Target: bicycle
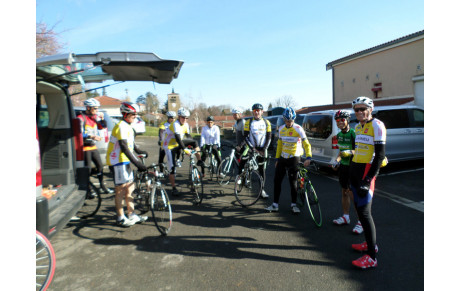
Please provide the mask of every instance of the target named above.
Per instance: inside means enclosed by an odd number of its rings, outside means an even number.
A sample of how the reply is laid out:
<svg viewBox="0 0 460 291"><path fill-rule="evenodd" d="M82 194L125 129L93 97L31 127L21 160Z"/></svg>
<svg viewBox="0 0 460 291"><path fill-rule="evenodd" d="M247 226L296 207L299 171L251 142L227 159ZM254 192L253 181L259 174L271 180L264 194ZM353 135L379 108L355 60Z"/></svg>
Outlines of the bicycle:
<svg viewBox="0 0 460 291"><path fill-rule="evenodd" d="M230 181L232 177L236 177L238 173L239 163L239 162L235 155L235 149L233 146L231 152L229 156L223 159L217 171L218 175L217 176L217 180L219 184L223 186L228 184ZM224 145L221 146L224 147Z"/></svg>
<svg viewBox="0 0 460 291"><path fill-rule="evenodd" d="M43 234L36 230L36 289L41 291L45 291L48 287L51 282L54 275L56 262L55 253L53 248L50 242Z"/></svg>
<svg viewBox="0 0 460 291"><path fill-rule="evenodd" d="M202 202L204 194L204 187L202 181L202 175L198 168L198 167L195 162L195 154L197 153L195 150L191 149L193 147L189 146L187 147L191 152L190 156L189 179L189 185L191 192L193 196L193 204L198 205ZM182 162L184 158L182 156Z"/></svg>
<svg viewBox="0 0 460 291"><path fill-rule="evenodd" d="M320 205L316 192L308 175L308 171L306 167L301 163L298 164L297 181L297 186L298 204L299 208L304 206L306 204L308 208L310 214L314 222L317 227L322 227L322 216L321 212Z"/></svg>
<svg viewBox="0 0 460 291"><path fill-rule="evenodd" d="M156 226L162 235L167 235L171 229L172 223L172 210L168 194L162 185L160 178L161 176L158 169L160 165L152 164L147 167L147 171L136 171L135 178L135 189L133 193L134 200L138 210L144 213L151 209L152 217ZM145 155L139 155L139 156L144 164Z"/></svg>
<svg viewBox="0 0 460 291"><path fill-rule="evenodd" d="M264 182L261 176L258 171L258 166L257 157L260 155L255 151L254 151L248 155L248 160L244 166L241 173L237 175L235 179L234 194L237 200L242 206L247 207L252 205L256 203L260 198L263 190Z"/></svg>
<svg viewBox="0 0 460 291"><path fill-rule="evenodd" d="M209 169L209 176L210 180L212 180L214 175L218 178L218 171L217 160L215 157L213 152L212 151L212 146L214 145L209 144L207 146L206 144L205 152L206 154L209 158L209 165L205 165L207 166L205 167Z"/></svg>
<svg viewBox="0 0 460 291"><path fill-rule="evenodd" d="M100 208L102 200L100 189L95 186L91 180L91 176L88 180L88 187L85 200L84 203L80 209L77 214L77 217L84 219L94 216Z"/></svg>

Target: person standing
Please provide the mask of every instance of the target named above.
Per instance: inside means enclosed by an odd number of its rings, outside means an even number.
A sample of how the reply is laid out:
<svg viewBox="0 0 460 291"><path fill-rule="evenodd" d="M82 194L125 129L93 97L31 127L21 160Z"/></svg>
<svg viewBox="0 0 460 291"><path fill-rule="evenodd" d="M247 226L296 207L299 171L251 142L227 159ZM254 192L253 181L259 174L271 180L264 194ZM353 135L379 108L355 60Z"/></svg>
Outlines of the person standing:
<svg viewBox="0 0 460 291"><path fill-rule="evenodd" d="M383 122L373 117L372 113L374 106L372 99L365 97L359 97L352 101L352 107L355 112L358 123L355 128L356 137L355 142L355 152L350 165L350 183L353 194L354 202L358 217L361 222L366 242L351 245L354 250L367 252L365 255L356 260L352 261L353 266L364 269L377 266L376 252L378 251L376 240L376 230L373 218L371 212L372 201L374 193L376 178L378 174L380 166L385 158L386 129Z"/></svg>
<svg viewBox="0 0 460 291"><path fill-rule="evenodd" d="M245 121L242 116L242 110L238 108L234 107L232 110L233 117L235 121L236 144L236 145L240 145L243 141L244 135L244 129Z"/></svg>
<svg viewBox="0 0 460 291"><path fill-rule="evenodd" d="M217 169L221 163L220 140L220 130L218 126L214 124L214 120L213 116L208 116L206 121L207 125L202 128L200 143L201 151L201 157L202 161L205 161L207 156L207 147L211 147L211 151L216 159L217 163ZM203 163L202 172L203 176L205 176L205 168Z"/></svg>
<svg viewBox="0 0 460 291"><path fill-rule="evenodd" d="M165 134L167 127L168 129L169 125L173 123L176 116L176 113L173 111L167 111L165 115L167 116L167 120L160 124L159 129L159 139L158 143L159 147L159 158L158 163L160 166L160 172L163 172L164 168L163 164L165 155L165 151L162 143L164 142L166 133Z"/></svg>
<svg viewBox="0 0 460 291"><path fill-rule="evenodd" d="M133 172L131 168L131 163L135 165L139 171L147 171L146 167L138 158L134 153L148 155L148 153L139 149L134 141L135 135L134 131L130 124L136 120L139 109L139 105L129 102L123 102L120 108L123 118L114 126L108 147L106 159L113 175L115 186L115 206L117 217L116 224L119 226L128 227L137 223L141 223L147 220L147 216L141 217L134 213L134 206L132 194L134 190L134 181ZM126 218L123 208L123 201L125 201L127 208L128 218Z"/></svg>
<svg viewBox="0 0 460 291"><path fill-rule="evenodd" d="M99 129L107 128L107 124L102 113L97 112L100 106L100 102L93 98L91 98L84 101L84 105L86 106L86 111L76 116L80 119L81 129L83 134L84 144L83 148L86 167L91 167L91 161L96 166L97 176L100 184L100 188L107 194L113 193L113 190L106 188L103 181L104 176L103 173L103 166L99 152L97 148L96 142L102 139L99 135Z"/></svg>
<svg viewBox="0 0 460 291"><path fill-rule="evenodd" d="M339 183L341 187L342 197L342 205L343 215L332 222L336 225L346 225L350 224L350 202L353 198L350 188L349 174L350 170L350 163L354 153L356 135L354 129L350 128L349 124L351 115L347 110L337 110L334 117L338 127L341 131L337 135L337 140L339 149L339 153L336 159L336 166L333 168L338 168ZM359 219L352 233L361 234L363 230Z"/></svg>
<svg viewBox="0 0 460 291"><path fill-rule="evenodd" d="M311 146L302 127L294 122L296 114L293 108L287 107L283 113L284 124L279 129L279 138L277 142L275 170L274 185L274 202L270 206L264 209L270 212L278 212L279 208L279 202L281 191L281 185L287 170L289 179L291 194L291 210L293 214L298 214L300 211L296 204L297 196L297 174L298 170L297 166L301 160L301 155L305 152L306 158L303 164L306 168L310 164L312 155Z"/></svg>

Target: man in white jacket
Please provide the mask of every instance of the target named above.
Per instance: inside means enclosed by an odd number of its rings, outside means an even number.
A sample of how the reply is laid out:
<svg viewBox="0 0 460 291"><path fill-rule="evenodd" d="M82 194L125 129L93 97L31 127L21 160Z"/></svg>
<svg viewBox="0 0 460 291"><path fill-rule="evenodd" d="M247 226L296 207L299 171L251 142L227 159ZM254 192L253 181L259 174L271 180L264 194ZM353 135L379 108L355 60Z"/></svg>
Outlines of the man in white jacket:
<svg viewBox="0 0 460 291"><path fill-rule="evenodd" d="M214 120L213 116L207 116L207 125L202 128L200 147L201 145L202 160L205 161L207 156L207 152L206 151L208 147L211 147L211 150L215 157L217 161L217 166L218 168L221 162L220 141L220 130L218 126L214 124ZM204 176L204 172L205 173L204 169L204 165L202 165L202 172Z"/></svg>

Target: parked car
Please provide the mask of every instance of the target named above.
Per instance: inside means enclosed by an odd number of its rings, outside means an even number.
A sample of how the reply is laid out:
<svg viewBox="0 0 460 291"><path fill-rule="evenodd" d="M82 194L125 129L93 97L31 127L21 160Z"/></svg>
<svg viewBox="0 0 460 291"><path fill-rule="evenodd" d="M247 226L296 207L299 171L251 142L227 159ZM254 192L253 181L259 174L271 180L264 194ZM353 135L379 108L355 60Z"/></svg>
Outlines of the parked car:
<svg viewBox="0 0 460 291"><path fill-rule="evenodd" d="M283 121L282 115L271 115L273 116L264 117L264 119L266 119L270 122L271 126L272 135L271 139L271 143L269 147L269 149L271 148L276 150L277 143L278 137L278 129L281 123L285 123Z"/></svg>
<svg viewBox="0 0 460 291"><path fill-rule="evenodd" d="M372 115L384 123L387 130L387 139L385 148L387 157L389 162L396 161L403 161L417 159L422 159L424 156L424 110L414 105L399 105L397 106L382 106L374 108ZM334 118L335 110L322 111L307 113L304 119L303 126L309 141L312 147L313 162L320 166L331 166L338 154L338 151L336 135L339 131ZM351 113L350 125L353 129L358 122L354 113Z"/></svg>
<svg viewBox="0 0 460 291"><path fill-rule="evenodd" d="M105 120L107 124L107 128L100 130L99 131L99 136L103 137L100 141L96 141L96 145L100 154L102 162L105 166L106 162L106 156L108 144L111 133L112 130L115 124L111 117L109 116L108 112L104 109L99 108L99 110L98 111L104 114L104 120ZM86 107L74 107L74 109L76 116L86 111Z"/></svg>
<svg viewBox="0 0 460 291"><path fill-rule="evenodd" d="M134 122L130 125L132 126L134 130L136 135L145 133L146 129L146 125L144 121L138 116ZM110 116L116 125L121 119L122 121L122 115L112 115Z"/></svg>
<svg viewBox="0 0 460 291"><path fill-rule="evenodd" d="M177 77L183 62L171 60L164 60L152 53L107 52L102 53L78 55L72 53L41 58L36 60L36 138L37 142L36 151L36 229L48 237L52 236L68 223L71 217L75 215L84 202L89 174L89 169L84 167L83 144L80 122L75 113L68 90L69 86L78 84L82 85L94 82L99 83L106 80L123 81L155 81L159 83L167 84Z"/></svg>

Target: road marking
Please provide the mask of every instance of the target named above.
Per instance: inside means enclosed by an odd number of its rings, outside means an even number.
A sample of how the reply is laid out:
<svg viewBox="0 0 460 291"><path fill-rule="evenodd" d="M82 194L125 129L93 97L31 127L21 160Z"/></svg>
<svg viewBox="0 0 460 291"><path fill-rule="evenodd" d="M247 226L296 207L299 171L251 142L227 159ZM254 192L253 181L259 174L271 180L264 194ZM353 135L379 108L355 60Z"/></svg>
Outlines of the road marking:
<svg viewBox="0 0 460 291"><path fill-rule="evenodd" d="M417 202L406 198L401 197L397 195L381 190L376 189L376 192L373 194L380 196L380 197L384 197L397 203L405 206L419 211L423 213L424 213L424 201ZM338 178L327 176L323 176L331 179L338 182Z"/></svg>
<svg viewBox="0 0 460 291"><path fill-rule="evenodd" d="M408 170L395 172L382 174L379 174L379 176L385 176L398 174L405 173L420 171L423 171L424 169L425 168L420 168L418 169Z"/></svg>

